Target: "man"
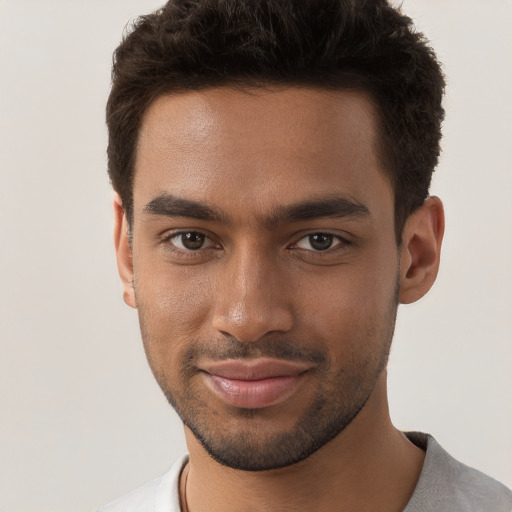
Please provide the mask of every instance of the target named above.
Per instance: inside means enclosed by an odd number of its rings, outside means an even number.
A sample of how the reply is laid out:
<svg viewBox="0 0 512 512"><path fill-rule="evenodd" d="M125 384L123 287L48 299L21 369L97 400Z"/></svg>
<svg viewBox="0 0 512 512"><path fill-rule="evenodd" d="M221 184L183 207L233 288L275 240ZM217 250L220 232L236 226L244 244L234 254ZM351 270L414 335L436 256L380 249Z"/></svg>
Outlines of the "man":
<svg viewBox="0 0 512 512"><path fill-rule="evenodd" d="M156 380L184 423L189 455L176 463L169 473L101 510L108 511L403 511L511 511L512 493L501 484L455 461L429 435L401 433L392 426L387 406L386 369L398 304L415 302L428 292L437 275L444 224L442 201L427 194L438 156L444 82L437 60L421 34L413 32L410 20L384 1L298 0L173 0L156 13L140 18L115 53L112 89L107 108L109 172L115 192L115 241L125 303L138 310L144 347Z"/></svg>

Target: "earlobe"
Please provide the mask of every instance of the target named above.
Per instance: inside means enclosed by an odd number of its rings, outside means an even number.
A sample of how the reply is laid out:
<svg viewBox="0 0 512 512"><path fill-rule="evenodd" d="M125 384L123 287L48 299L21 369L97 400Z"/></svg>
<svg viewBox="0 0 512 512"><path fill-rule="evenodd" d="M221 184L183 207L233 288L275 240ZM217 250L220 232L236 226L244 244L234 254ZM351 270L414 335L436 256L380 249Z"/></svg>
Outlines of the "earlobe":
<svg viewBox="0 0 512 512"><path fill-rule="evenodd" d="M114 239L118 269L123 287L123 298L126 304L131 307L136 308L135 292L133 286L133 270L132 251L128 234L128 223L121 199L115 192L113 205L114 207Z"/></svg>
<svg viewBox="0 0 512 512"><path fill-rule="evenodd" d="M409 216L404 227L400 256L400 293L399 297L400 303L406 304L417 301L427 293L435 281L439 269L440 255L445 223L443 206L441 200L437 197L428 197L424 204Z"/></svg>

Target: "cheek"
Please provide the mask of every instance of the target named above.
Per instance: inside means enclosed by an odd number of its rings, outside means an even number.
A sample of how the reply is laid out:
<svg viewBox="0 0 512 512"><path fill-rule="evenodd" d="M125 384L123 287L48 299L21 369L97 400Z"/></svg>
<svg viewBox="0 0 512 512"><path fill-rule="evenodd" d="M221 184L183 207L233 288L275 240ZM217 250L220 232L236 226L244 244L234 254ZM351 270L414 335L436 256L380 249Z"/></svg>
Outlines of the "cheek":
<svg viewBox="0 0 512 512"><path fill-rule="evenodd" d="M147 305L151 310L151 314L155 321L173 325L177 329L193 329L195 324L199 322L207 311L207 305L210 299L210 285L208 276L205 272L201 274L196 271L194 266L179 266L167 264L156 258L145 258L143 265L138 265L135 259L134 264L135 286L137 298L137 304Z"/></svg>
<svg viewBox="0 0 512 512"><path fill-rule="evenodd" d="M169 365L183 354L191 340L197 340L200 336L200 331L204 326L209 314L211 302L211 294L208 280L191 272L185 267L175 267L171 269L162 264L153 266L149 265L145 268L136 268L135 279L135 289L141 329L144 345L148 358L153 369Z"/></svg>
<svg viewBox="0 0 512 512"><path fill-rule="evenodd" d="M333 351L339 357L345 359L365 352L369 353L390 338L394 326L396 305L396 286L397 272L391 263L384 271L377 265L363 265L359 268L354 265L350 270L339 268L333 275L321 280L314 280L307 286L302 286L298 296L304 297L301 308L300 323L305 329L309 327L321 337L329 341Z"/></svg>

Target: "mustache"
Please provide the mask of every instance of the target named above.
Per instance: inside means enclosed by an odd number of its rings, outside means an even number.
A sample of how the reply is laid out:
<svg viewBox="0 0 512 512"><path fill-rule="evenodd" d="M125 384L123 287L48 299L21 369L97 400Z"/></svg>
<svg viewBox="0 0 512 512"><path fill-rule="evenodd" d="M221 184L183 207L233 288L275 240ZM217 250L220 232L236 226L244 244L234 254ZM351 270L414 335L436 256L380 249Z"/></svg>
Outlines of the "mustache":
<svg viewBox="0 0 512 512"><path fill-rule="evenodd" d="M233 359L248 360L260 358L268 358L313 363L316 365L325 365L327 362L327 355L323 350L302 346L296 341L285 338L275 338L250 342L242 342L233 337L227 337L222 340L209 341L196 343L185 351L184 358L186 366L194 366L200 358L205 358L220 361Z"/></svg>

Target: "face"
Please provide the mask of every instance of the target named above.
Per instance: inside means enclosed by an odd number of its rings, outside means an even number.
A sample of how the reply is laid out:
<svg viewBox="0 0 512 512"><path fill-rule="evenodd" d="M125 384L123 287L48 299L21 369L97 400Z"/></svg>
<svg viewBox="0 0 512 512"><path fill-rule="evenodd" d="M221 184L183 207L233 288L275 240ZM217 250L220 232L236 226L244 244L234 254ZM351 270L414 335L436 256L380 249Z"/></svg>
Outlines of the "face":
<svg viewBox="0 0 512 512"><path fill-rule="evenodd" d="M234 91L225 87L161 97L148 109L140 133L133 190L134 208L132 252L133 289L125 295L127 302L138 309L145 350L154 375L171 404L211 456L224 465L249 471L284 467L304 459L342 432L365 404L385 367L393 332L397 303L399 258L394 236L392 188L377 159L375 121L370 101L361 93L292 88L268 91Z"/></svg>

